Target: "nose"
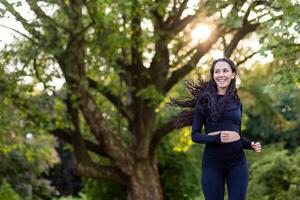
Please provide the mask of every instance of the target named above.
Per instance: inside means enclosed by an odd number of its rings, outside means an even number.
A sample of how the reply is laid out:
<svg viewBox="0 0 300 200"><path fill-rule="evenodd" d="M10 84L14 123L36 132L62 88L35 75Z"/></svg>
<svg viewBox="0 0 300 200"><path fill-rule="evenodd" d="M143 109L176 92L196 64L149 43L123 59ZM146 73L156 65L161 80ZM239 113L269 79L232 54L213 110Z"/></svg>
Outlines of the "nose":
<svg viewBox="0 0 300 200"><path fill-rule="evenodd" d="M218 77L223 77L224 75L223 71L222 73L221 71L218 75Z"/></svg>

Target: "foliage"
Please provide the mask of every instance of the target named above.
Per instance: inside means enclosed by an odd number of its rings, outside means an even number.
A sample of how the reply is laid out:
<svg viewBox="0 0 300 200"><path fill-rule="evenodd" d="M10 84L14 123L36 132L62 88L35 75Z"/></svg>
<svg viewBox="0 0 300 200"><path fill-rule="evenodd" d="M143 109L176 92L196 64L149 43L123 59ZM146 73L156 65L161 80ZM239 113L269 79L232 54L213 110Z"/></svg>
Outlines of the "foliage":
<svg viewBox="0 0 300 200"><path fill-rule="evenodd" d="M85 194L81 193L80 192L79 197L68 196L68 197L53 198L51 199L54 200L89 200L91 199L87 198Z"/></svg>
<svg viewBox="0 0 300 200"><path fill-rule="evenodd" d="M300 91L296 86L289 86L291 93L286 91L282 85L276 85L276 87L271 86L266 89L266 85L272 82L277 73L277 69L281 67L272 63L266 64L262 66L256 63L248 70L244 70L241 79L241 84L239 88L239 92L244 106L243 124L245 125L242 130L244 135L254 140L260 140L265 144L285 141L287 148L297 147L298 143L296 131L299 126L299 122L298 117L300 113L298 108ZM266 92L267 89L270 92Z"/></svg>
<svg viewBox="0 0 300 200"><path fill-rule="evenodd" d="M179 200L184 199L195 199L201 195L200 178L200 171L201 167L200 163L199 158L203 150L202 146L197 146L195 145L187 151L174 151L169 142L173 140L172 137L174 137L175 133L171 133L167 138L165 138L162 142L158 150L159 165L159 169L161 176L161 181L163 188L164 195L165 199ZM174 147L177 145L173 143Z"/></svg>
<svg viewBox="0 0 300 200"><path fill-rule="evenodd" d="M250 172L250 179L248 193L248 199L281 200L296 200L300 199L300 178L300 166L299 168L300 159L299 148L292 152L285 150L284 149L282 144L277 144L275 145L266 145L263 149L261 155L247 154L249 160L250 166L249 170Z"/></svg>
<svg viewBox="0 0 300 200"><path fill-rule="evenodd" d="M259 39L262 46L261 52L264 54L273 54L273 61L274 65L277 65L276 69L276 73L273 77L266 90L267 92L272 93L269 86L276 87L280 85L287 92L292 92L294 85L296 85L299 89L300 75L300 65L299 60L300 50L299 46L300 32L300 25L298 20L297 20L300 16L300 5L294 1L284 1L276 0L271 3L279 9L276 16L281 15L266 23L270 29L262 35L264 35ZM279 13L284 14L280 15Z"/></svg>
<svg viewBox="0 0 300 200"><path fill-rule="evenodd" d="M44 119L38 117L33 115L47 102L46 98L41 98L44 102L42 103L37 101L34 97L30 99L26 99L27 94L28 85L19 86L12 80L15 80L14 74L5 74L2 67L0 77L0 82L2 89L0 96L0 107L2 112L0 114L0 160L1 164L0 169L0 176L5 178L16 192L24 199L43 199L52 195L55 190L50 186L50 182L43 178L42 174L59 161L54 149L55 141L51 135L46 134L47 126L51 124ZM23 109L19 109L16 105L23 105L21 104L26 103L32 112L30 114L23 112ZM13 96L14 92L23 93L22 98L16 99ZM28 119L28 115L31 115L30 120ZM28 103L28 101L34 102L36 103ZM12 81L11 85L9 81ZM44 112L45 110L39 112Z"/></svg>
<svg viewBox="0 0 300 200"><path fill-rule="evenodd" d="M44 158L40 157L40 159L34 158L31 160L27 160L25 155L21 152L15 149L8 153L0 152L1 157L0 159L1 163L0 172L1 176L5 178L11 185L17 193L25 199L42 199L47 198L53 195L54 190L55 189L51 187L50 182L42 177L41 174L45 171L52 165L51 163L53 158L45 157ZM34 155L43 156L37 152L37 153Z"/></svg>
<svg viewBox="0 0 300 200"><path fill-rule="evenodd" d="M17 200L21 200L20 196L17 194L6 180L3 180L0 189L0 195L2 199Z"/></svg>
<svg viewBox="0 0 300 200"><path fill-rule="evenodd" d="M126 189L122 187L114 182L107 180L102 180L98 181L94 180L85 180L84 183L85 188L83 190L88 200L104 200L108 199L115 200L126 200L127 198L127 194Z"/></svg>

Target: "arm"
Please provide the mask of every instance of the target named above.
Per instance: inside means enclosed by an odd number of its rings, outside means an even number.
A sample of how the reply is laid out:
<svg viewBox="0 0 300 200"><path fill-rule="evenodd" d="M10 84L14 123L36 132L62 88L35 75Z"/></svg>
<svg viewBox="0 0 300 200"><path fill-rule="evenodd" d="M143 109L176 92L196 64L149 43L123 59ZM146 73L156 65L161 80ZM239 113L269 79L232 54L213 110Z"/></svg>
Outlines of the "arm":
<svg viewBox="0 0 300 200"><path fill-rule="evenodd" d="M253 141L250 141L243 137L241 133L241 129L242 119L243 110L242 103L240 108L241 110L241 117L240 132L239 130L240 134L241 140L243 148L246 149L253 150L254 152L254 150L251 146L251 142Z"/></svg>
<svg viewBox="0 0 300 200"><path fill-rule="evenodd" d="M193 112L192 131L191 136L192 141L196 143L200 143L204 144L211 143L221 143L221 141L220 134L214 135L209 135L201 134L202 127L204 123L204 115L199 107L199 104L197 107L197 102L196 104L193 111Z"/></svg>
<svg viewBox="0 0 300 200"><path fill-rule="evenodd" d="M244 149L254 150L251 146L251 141L250 141L246 139L241 135L241 139L242 145Z"/></svg>

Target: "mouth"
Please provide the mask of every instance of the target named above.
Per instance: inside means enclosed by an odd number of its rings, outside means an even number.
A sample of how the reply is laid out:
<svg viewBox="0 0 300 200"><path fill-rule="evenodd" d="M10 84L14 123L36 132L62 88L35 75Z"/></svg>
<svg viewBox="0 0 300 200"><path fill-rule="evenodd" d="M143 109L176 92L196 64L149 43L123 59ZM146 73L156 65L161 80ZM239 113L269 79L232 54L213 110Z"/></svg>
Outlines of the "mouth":
<svg viewBox="0 0 300 200"><path fill-rule="evenodd" d="M218 82L218 83L222 84L226 83L227 79L221 79L217 80Z"/></svg>

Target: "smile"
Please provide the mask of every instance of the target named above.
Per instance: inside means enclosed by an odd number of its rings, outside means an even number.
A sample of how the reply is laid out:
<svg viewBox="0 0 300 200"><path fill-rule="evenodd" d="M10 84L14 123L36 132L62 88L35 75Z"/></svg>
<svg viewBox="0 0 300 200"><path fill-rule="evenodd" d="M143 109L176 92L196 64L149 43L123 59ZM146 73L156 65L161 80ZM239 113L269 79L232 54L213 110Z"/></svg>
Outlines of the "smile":
<svg viewBox="0 0 300 200"><path fill-rule="evenodd" d="M228 80L227 79L225 80L218 80L219 83L224 83Z"/></svg>

